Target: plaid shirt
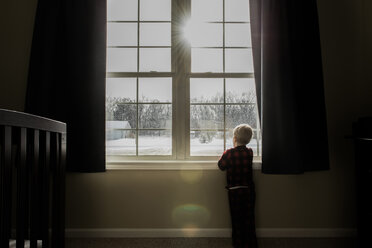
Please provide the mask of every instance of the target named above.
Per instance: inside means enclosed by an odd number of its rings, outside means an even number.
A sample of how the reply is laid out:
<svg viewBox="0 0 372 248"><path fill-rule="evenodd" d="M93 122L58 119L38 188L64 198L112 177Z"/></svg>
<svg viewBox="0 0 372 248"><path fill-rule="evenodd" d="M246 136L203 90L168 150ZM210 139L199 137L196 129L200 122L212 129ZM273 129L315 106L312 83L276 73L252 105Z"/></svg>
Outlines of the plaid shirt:
<svg viewBox="0 0 372 248"><path fill-rule="evenodd" d="M218 162L218 166L221 170L226 171L227 184L226 188L237 186L249 186L253 184L252 169L253 152L251 148L246 148L248 147L244 146L239 146L226 150Z"/></svg>

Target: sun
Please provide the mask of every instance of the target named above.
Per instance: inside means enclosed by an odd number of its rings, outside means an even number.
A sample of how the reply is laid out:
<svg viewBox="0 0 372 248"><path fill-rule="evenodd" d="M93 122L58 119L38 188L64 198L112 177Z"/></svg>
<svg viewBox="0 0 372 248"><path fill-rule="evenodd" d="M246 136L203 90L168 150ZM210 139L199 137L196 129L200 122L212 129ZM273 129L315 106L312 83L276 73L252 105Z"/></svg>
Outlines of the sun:
<svg viewBox="0 0 372 248"><path fill-rule="evenodd" d="M185 41L186 41L193 46L195 45L203 34L202 29L203 24L202 22L192 18L190 18L190 19L186 21L184 26L183 29L183 37Z"/></svg>

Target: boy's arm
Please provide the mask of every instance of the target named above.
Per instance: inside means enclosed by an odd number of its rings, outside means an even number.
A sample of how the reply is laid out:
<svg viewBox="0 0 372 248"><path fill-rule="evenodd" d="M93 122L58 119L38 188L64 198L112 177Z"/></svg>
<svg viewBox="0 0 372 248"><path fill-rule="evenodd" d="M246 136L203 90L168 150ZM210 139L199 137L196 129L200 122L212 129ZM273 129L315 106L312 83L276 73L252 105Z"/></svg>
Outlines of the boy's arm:
<svg viewBox="0 0 372 248"><path fill-rule="evenodd" d="M229 151L230 150L226 150L221 157L218 162L218 165L219 169L223 171L227 169L229 165L229 160L231 155Z"/></svg>

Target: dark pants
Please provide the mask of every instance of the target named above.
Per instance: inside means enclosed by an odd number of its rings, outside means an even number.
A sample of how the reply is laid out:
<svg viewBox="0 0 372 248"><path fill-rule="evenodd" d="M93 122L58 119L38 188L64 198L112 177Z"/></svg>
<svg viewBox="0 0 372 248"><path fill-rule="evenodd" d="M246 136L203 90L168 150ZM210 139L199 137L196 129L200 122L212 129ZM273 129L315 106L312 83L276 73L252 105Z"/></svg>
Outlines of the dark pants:
<svg viewBox="0 0 372 248"><path fill-rule="evenodd" d="M257 248L257 243L255 227L254 207L255 205L255 193L254 186L248 188L244 188L232 189L228 191L231 218L232 226L232 236L233 246L236 248Z"/></svg>

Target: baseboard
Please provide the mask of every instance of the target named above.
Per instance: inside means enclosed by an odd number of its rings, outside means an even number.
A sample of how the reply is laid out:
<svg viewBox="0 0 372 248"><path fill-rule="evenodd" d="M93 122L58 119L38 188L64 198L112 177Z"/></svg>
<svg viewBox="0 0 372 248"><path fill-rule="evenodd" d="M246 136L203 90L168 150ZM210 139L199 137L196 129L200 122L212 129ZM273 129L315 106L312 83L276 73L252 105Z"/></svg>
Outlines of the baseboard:
<svg viewBox="0 0 372 248"><path fill-rule="evenodd" d="M326 238L349 237L356 237L356 229L336 228L264 228L260 229L257 229L257 237L265 237L269 238L272 237L280 238L278 237L299 238Z"/></svg>
<svg viewBox="0 0 372 248"><path fill-rule="evenodd" d="M193 228L159 228L151 229L141 228L135 229L127 228L119 229L116 228L112 229L66 229L66 237L73 238L156 238L167 237L171 238L180 237L231 237L231 229L223 229L203 228L199 229ZM330 228L257 228L257 236L263 238L280 237L305 238L320 238L349 237L356 237L356 229Z"/></svg>

